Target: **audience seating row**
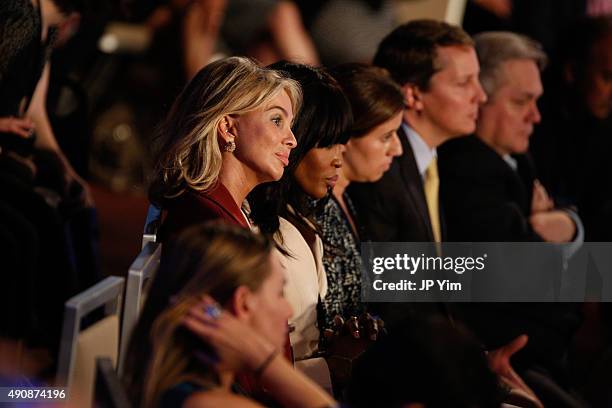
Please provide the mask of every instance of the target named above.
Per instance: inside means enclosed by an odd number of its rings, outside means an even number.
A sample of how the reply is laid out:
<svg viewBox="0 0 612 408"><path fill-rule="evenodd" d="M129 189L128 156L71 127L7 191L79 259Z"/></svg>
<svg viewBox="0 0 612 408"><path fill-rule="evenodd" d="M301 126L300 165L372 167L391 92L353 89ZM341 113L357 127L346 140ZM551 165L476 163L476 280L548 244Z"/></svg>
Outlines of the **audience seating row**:
<svg viewBox="0 0 612 408"><path fill-rule="evenodd" d="M96 406L127 407L127 400L117 396L123 391L118 378L122 373L130 336L137 321L146 297L146 292L151 281L159 266L161 251L161 244L155 242L160 213L155 207L151 206L147 215L142 250L128 270L127 278L110 276L90 288L68 300L65 304L63 325L56 381L58 386L67 386L72 402L77 402L79 407L91 407L94 394L94 377L96 370L96 358L105 358L97 367L98 376L107 377L96 379ZM93 317L103 307L103 317L83 329L83 319ZM105 389L105 403L98 402L98 386ZM117 381L109 379L109 365ZM116 374L113 367L117 368Z"/></svg>
<svg viewBox="0 0 612 408"><path fill-rule="evenodd" d="M113 276L107 278L66 302L56 385L67 387L73 401L77 401L79 407L91 407L93 397L97 406L112 407L126 407L121 396L123 390L118 379L125 369L125 360L130 338L144 304L149 286L159 267L162 247L156 240L160 217L160 210L150 205L143 235L142 249L128 270L127 279ZM331 393L332 389L329 369L324 359L318 358L296 362L296 368L302 371ZM81 331L82 320L104 306L104 316L93 324ZM103 387L105 391L104 403L97 400L101 397L98 392L98 387ZM97 370L98 378L93 377L96 371L96 359L104 358L101 368L99 360ZM108 378L112 375L117 381Z"/></svg>

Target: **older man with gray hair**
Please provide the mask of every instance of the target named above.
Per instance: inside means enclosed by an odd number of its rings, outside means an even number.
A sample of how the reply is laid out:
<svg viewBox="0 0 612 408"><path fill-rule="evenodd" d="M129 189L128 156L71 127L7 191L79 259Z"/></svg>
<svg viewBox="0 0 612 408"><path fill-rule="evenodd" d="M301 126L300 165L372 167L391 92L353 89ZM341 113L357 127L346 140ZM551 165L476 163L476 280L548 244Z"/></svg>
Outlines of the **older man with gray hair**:
<svg viewBox="0 0 612 408"><path fill-rule="evenodd" d="M543 92L539 71L546 65L546 56L536 42L524 36L508 32L488 32L475 36L476 48L481 66L480 79L489 101L481 107L475 134L466 138L457 139L444 145L439 151L440 159L441 199L449 204L446 214L450 241L488 241L509 242L526 241L569 242L575 239L578 231L576 215L570 211L555 208L554 203L535 176L534 168L528 156L529 139L535 126L542 119L536 103Z"/></svg>
<svg viewBox="0 0 612 408"><path fill-rule="evenodd" d="M579 218L572 210L557 208L545 189L535 177L534 167L527 153L531 134L541 118L537 103L544 90L539 74L548 60L538 43L525 36L508 32L487 32L474 37L481 68L480 80L488 98L486 103L480 108L475 134L449 141L439 148L440 198L445 211L449 241L466 242L544 242L565 243L575 241L579 244L582 240L583 231ZM535 366L546 367L546 376L566 388L565 358L571 338L579 322L576 306L556 304L496 304L485 306L472 304L464 307L465 321L479 336L489 348L493 348L521 334L529 335L527 347L519 352L514 360L519 370L531 369ZM563 391L551 392L550 406L561 406L556 397L563 399ZM547 399L544 391L543 402Z"/></svg>

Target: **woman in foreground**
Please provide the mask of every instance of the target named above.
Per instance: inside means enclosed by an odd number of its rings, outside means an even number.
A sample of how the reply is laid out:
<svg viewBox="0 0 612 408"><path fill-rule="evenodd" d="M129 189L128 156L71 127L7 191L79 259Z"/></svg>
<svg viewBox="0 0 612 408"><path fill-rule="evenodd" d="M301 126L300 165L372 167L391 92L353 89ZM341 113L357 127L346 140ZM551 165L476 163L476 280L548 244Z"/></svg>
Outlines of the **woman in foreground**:
<svg viewBox="0 0 612 408"><path fill-rule="evenodd" d="M128 391L135 405L141 407L181 407L185 408L224 407L256 407L260 405L241 392L235 381L237 374L248 372L255 375L273 398L284 407L326 407L335 405L334 400L316 385L294 369L280 352L284 346L291 309L283 294L284 272L277 253L266 238L235 226L209 223L189 228L169 244L142 314L131 341L126 374Z"/></svg>

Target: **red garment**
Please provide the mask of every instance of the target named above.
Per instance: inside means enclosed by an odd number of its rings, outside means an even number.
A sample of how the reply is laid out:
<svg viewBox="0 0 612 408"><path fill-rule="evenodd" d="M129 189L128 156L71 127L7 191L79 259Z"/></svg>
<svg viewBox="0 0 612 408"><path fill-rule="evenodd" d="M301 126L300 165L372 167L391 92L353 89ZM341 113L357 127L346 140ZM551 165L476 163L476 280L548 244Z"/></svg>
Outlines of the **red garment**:
<svg viewBox="0 0 612 408"><path fill-rule="evenodd" d="M200 223L213 220L220 220L249 229L249 226L241 210L225 186L218 182L215 187L207 192L199 192L189 191L176 198L166 207L167 214L163 222L161 229L162 242L174 236L190 226ZM250 375L238 375L238 382L246 393L261 401L268 401L270 397L265 392L254 376ZM293 361L293 357L288 333L284 355L289 361Z"/></svg>
<svg viewBox="0 0 612 408"><path fill-rule="evenodd" d="M244 227L245 228L250 228L241 210L225 186L218 182L214 188L206 192L198 192L189 190L170 202L166 209L167 213L161 229L162 241L179 233L184 229L190 226L200 223L213 220L219 220Z"/></svg>

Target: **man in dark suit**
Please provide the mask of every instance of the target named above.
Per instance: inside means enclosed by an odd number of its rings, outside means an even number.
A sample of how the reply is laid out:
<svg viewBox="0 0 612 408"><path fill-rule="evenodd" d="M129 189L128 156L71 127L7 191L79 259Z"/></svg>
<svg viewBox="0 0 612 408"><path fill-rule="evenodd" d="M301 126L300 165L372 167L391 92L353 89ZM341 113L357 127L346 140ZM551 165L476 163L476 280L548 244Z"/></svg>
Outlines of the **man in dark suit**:
<svg viewBox="0 0 612 408"><path fill-rule="evenodd" d="M440 148L441 200L446 209L446 218L449 226L448 237L450 241L529 241L568 242L574 238L577 220L575 214L568 211L555 208L545 189L535 178L534 167L526 154L534 127L541 119L536 102L543 93L540 72L546 62L546 57L537 44L526 37L509 33L492 32L475 36L482 67L480 77L489 99L481 109L475 135L450 141Z"/></svg>
<svg viewBox="0 0 612 408"><path fill-rule="evenodd" d="M561 243L577 241L575 245L581 245L583 232L578 216L570 210L556 208L543 186L535 179L533 167L526 153L533 128L541 119L536 102L543 92L540 71L546 63L546 57L537 43L524 36L507 32L489 32L474 37L482 69L479 77L489 99L481 109L474 135L450 141L439 148L439 156L441 185L440 198L445 207L449 241L488 242L543 241ZM569 343L579 321L575 304L542 304L497 303L484 306L480 304L463 305L461 317L489 348L494 348L526 332L529 336L528 346L516 355L519 368L530 369L537 365L545 367L545 374L561 383L566 382L562 372ZM562 393L544 393L544 398L559 398ZM560 406L557 399L542 400L554 406Z"/></svg>
<svg viewBox="0 0 612 408"><path fill-rule="evenodd" d="M478 107L487 100L479 81L479 66L472 39L461 29L439 21L419 20L399 26L383 40L374 59L375 65L385 68L403 88L407 106L399 134L404 153L395 158L390 170L377 183L352 183L348 192L356 208L359 222L363 227L368 240L383 242L442 242L445 236L438 195L437 147L447 140L475 132ZM445 303L382 303L373 305L372 310L381 314L391 334L395 328L406 327L415 319L430 318L440 313L452 318ZM515 373L509 363L510 356L525 345L526 339L522 336L489 354L489 363L493 371L508 381L508 374ZM514 388L522 388L520 384L511 381Z"/></svg>
<svg viewBox="0 0 612 408"><path fill-rule="evenodd" d="M445 232L438 199L437 146L448 139L473 132L479 105L486 100L478 79L479 66L472 39L460 28L441 22L429 20L419 20L402 25L389 34L381 43L374 60L375 65L385 68L402 87L407 105L398 135L402 144L403 154L395 158L389 171L377 183L352 183L347 191L355 206L366 240L381 242L440 242L444 240ZM446 305L438 304L395 303L373 305L372 309L381 315L388 325L401 324L406 316L416 315L449 314Z"/></svg>
<svg viewBox="0 0 612 408"><path fill-rule="evenodd" d="M377 183L351 183L349 194L357 209L357 214L368 214L358 220L363 225L367 240L384 242L441 242L444 237L444 229L439 207L436 156L436 147L446 140L473 132L479 106L486 98L478 80L479 66L472 39L460 28L436 21L422 20L407 23L397 28L382 41L374 60L375 64L388 70L404 91L407 105L399 135L404 153L395 159L389 171Z"/></svg>
<svg viewBox="0 0 612 408"><path fill-rule="evenodd" d="M440 242L444 240L444 224L441 217L438 195L437 146L448 139L473 132L479 105L486 100L478 79L479 66L472 39L460 28L441 22L430 20L418 20L399 26L382 41L374 60L375 64L388 70L394 79L402 86L407 106L403 116L403 122L398 134L402 144L403 154L395 158L390 169L377 183L352 183L348 190L358 215L358 222L362 225L366 240L381 242ZM395 303L374 305L372 309L381 315L388 325L400 324L407 315L449 314L446 305L438 304Z"/></svg>

